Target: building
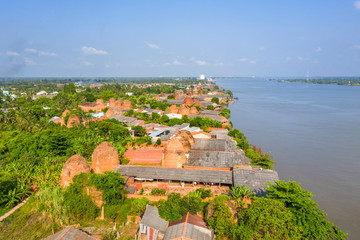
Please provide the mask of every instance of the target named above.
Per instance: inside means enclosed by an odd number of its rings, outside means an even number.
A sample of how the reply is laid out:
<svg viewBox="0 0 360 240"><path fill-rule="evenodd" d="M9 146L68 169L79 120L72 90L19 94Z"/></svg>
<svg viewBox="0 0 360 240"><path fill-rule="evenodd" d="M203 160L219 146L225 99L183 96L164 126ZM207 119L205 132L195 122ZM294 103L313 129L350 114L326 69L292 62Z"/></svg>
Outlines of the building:
<svg viewBox="0 0 360 240"><path fill-rule="evenodd" d="M188 212L181 220L175 221L170 221L168 225L167 229L165 233L164 240L181 239L207 240L211 240L215 237L213 229L207 229L206 225L201 216L189 214Z"/></svg>
<svg viewBox="0 0 360 240"><path fill-rule="evenodd" d="M201 80L205 80L206 79L205 75L201 74L198 79Z"/></svg>
<svg viewBox="0 0 360 240"><path fill-rule="evenodd" d="M140 240L142 234L146 235L148 240L155 240L159 238L163 238L164 236L169 223L160 217L159 212L158 214L158 209L149 205L147 205L144 213L141 219L140 226Z"/></svg>
<svg viewBox="0 0 360 240"><path fill-rule="evenodd" d="M206 240L210 240L214 239L214 234L213 230L207 228L206 225L201 216L195 215L188 213L181 219L177 221L172 221L168 222L160 217L159 213L157 208L147 205L145 212L142 217L140 224L140 239L143 239L141 235L143 234L146 235L146 239L151 240L162 239L166 240L177 239Z"/></svg>

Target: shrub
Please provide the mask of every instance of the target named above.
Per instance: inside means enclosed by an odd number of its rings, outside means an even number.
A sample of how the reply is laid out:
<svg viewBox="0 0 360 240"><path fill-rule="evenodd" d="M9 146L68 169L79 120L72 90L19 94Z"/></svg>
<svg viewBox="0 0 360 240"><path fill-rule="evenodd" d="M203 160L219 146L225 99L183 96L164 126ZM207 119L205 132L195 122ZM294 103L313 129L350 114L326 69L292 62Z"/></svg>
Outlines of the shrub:
<svg viewBox="0 0 360 240"><path fill-rule="evenodd" d="M166 192L166 190L162 188L161 189L157 188L153 188L151 192L151 195L156 196L165 196Z"/></svg>
<svg viewBox="0 0 360 240"><path fill-rule="evenodd" d="M211 189L209 189L199 188L195 190L195 193L199 193L200 194L200 198L203 199L208 198L206 197L210 197L212 196Z"/></svg>

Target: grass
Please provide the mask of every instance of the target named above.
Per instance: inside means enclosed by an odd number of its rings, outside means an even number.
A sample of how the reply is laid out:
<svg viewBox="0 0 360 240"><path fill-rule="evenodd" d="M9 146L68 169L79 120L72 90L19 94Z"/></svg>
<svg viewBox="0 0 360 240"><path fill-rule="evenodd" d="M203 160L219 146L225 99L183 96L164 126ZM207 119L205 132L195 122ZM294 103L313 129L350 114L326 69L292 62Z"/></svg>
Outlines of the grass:
<svg viewBox="0 0 360 240"><path fill-rule="evenodd" d="M0 224L0 239L20 239L39 239L44 238L58 231L62 228L59 224L54 223L48 215L37 211L35 205L35 201L33 197L31 197L28 202L10 216L4 220Z"/></svg>

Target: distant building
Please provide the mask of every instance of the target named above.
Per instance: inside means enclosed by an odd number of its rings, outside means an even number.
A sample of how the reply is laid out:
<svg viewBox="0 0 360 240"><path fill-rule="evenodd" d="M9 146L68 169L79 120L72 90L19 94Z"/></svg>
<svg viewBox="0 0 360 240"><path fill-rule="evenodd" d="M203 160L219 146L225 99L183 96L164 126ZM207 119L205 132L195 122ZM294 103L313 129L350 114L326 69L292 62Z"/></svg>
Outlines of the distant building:
<svg viewBox="0 0 360 240"><path fill-rule="evenodd" d="M45 91L41 91L35 94L39 96L40 95L47 95L47 92Z"/></svg>
<svg viewBox="0 0 360 240"><path fill-rule="evenodd" d="M201 74L198 79L201 80L205 80L206 79L205 75Z"/></svg>
<svg viewBox="0 0 360 240"><path fill-rule="evenodd" d="M1 93L5 96L10 94L9 91L4 91Z"/></svg>

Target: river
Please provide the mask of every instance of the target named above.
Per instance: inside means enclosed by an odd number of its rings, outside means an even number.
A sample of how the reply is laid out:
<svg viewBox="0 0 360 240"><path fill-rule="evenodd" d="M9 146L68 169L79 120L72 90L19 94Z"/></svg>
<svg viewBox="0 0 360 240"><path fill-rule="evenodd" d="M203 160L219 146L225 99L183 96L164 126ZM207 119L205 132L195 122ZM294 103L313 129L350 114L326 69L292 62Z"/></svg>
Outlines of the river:
<svg viewBox="0 0 360 240"><path fill-rule="evenodd" d="M327 214L329 219L350 235L348 239L360 239L360 96L360 87L280 82L271 81L257 78L217 78L216 81L218 85L233 92L234 97L238 97L234 104L228 105L231 112L231 120L236 128L240 129L247 137L249 141L272 155L277 163L275 167L281 180L292 180L302 183L302 187L315 195L314 199Z"/></svg>

